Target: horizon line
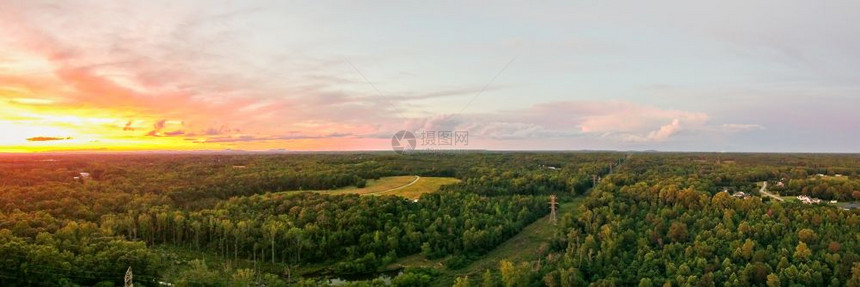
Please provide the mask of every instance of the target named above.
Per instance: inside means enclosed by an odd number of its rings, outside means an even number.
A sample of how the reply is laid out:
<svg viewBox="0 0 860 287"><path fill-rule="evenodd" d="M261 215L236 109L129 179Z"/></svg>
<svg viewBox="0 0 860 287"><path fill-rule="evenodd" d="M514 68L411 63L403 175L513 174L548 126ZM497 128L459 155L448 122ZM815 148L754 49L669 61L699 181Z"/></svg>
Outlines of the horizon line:
<svg viewBox="0 0 860 287"><path fill-rule="evenodd" d="M22 152L0 152L0 156L25 156L48 155L90 155L94 154L105 155L147 155L170 154L256 154L260 155L271 154L326 154L339 153L343 154L358 153L397 153L390 149L344 150L245 150L226 149L222 150L116 150L112 151L98 150L52 151ZM417 155L424 154L446 154L491 153L598 153L602 152L609 153L664 153L687 154L820 154L843 155L860 155L860 152L824 151L713 151L701 150L695 151L673 150L658 150L654 149L638 150L593 149L476 149L449 150L441 149L439 150L417 150L411 154Z"/></svg>

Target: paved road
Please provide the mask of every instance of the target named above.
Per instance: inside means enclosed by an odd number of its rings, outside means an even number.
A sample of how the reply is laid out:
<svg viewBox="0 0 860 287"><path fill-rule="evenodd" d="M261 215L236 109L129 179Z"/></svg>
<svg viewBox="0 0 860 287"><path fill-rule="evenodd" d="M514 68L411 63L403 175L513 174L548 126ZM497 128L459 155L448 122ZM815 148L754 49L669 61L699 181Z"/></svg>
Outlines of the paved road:
<svg viewBox="0 0 860 287"><path fill-rule="evenodd" d="M764 181L763 184L762 188L760 190L760 194L773 198L781 202L785 200L784 199L767 191L766 189L767 185L767 181Z"/></svg>

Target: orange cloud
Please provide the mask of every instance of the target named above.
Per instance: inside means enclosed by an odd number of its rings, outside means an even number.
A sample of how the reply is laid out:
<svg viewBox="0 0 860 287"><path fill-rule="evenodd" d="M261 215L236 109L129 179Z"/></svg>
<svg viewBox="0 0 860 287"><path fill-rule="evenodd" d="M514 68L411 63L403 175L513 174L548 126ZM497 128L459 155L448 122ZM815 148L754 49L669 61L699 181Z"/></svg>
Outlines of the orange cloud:
<svg viewBox="0 0 860 287"><path fill-rule="evenodd" d="M28 141L53 141L68 140L72 139L71 137L67 137L63 138L59 137L47 137L42 136L38 137L32 137L25 139Z"/></svg>

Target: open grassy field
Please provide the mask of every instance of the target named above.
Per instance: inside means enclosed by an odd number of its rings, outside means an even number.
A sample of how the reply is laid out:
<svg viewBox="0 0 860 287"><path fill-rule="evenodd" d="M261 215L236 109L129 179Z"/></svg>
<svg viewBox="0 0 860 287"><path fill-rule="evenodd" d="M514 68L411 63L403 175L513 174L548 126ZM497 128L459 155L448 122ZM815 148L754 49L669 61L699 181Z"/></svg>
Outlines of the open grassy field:
<svg viewBox="0 0 860 287"><path fill-rule="evenodd" d="M419 198L421 194L438 191L441 186L456 183L460 181L459 179L448 177L421 177L410 185L399 188L395 188L376 193L373 194L378 195L395 195L413 199Z"/></svg>
<svg viewBox="0 0 860 287"><path fill-rule="evenodd" d="M780 198L781 198L786 202L799 203L800 201L795 197L797 196L780 196Z"/></svg>
<svg viewBox="0 0 860 287"><path fill-rule="evenodd" d="M319 190L311 192L330 194L348 194L371 195L396 195L411 199L417 199L422 194L438 191L442 185L453 184L459 182L459 179L448 177L430 177L408 176L394 176L392 177L385 177L375 180L369 180L366 187L358 188L353 186L334 190Z"/></svg>

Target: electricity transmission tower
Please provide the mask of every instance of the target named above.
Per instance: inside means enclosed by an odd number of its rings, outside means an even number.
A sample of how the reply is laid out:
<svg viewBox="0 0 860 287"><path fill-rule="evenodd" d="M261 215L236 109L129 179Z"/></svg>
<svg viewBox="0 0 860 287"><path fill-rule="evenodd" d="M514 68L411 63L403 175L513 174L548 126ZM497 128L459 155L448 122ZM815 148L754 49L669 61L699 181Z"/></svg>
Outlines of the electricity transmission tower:
<svg viewBox="0 0 860 287"><path fill-rule="evenodd" d="M550 200L549 204L551 209L550 217L550 221L554 226L557 222L557 215L556 211L558 203L557 204L556 198L557 200L556 195L550 195Z"/></svg>
<svg viewBox="0 0 860 287"><path fill-rule="evenodd" d="M125 275L124 282L125 282L124 286L127 287L133 287L133 278L132 269L130 265Z"/></svg>

